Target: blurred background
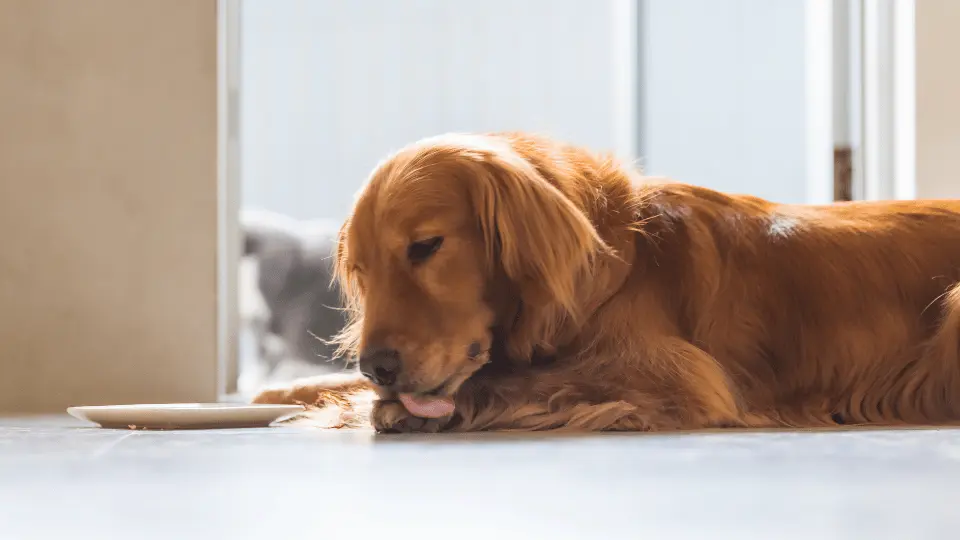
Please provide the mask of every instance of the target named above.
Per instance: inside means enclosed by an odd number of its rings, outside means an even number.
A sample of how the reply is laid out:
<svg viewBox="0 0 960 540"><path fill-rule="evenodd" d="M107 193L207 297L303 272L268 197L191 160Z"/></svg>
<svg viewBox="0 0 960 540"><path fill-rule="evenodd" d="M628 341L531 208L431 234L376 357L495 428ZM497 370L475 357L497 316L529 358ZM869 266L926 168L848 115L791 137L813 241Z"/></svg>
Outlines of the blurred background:
<svg viewBox="0 0 960 540"><path fill-rule="evenodd" d="M247 0L240 2L240 156L243 206L267 209L300 219L345 218L355 193L375 164L388 152L420 138L449 131L533 130L602 150L615 150L640 159L645 169L724 190L748 192L782 201L805 201L806 63L806 6L804 1L716 0L589 1L577 0L425 0L346 2L331 0L288 0L281 2Z"/></svg>
<svg viewBox="0 0 960 540"><path fill-rule="evenodd" d="M728 192L747 193L784 203L826 203L839 200L916 196L913 90L914 3L878 0L484 0L370 0L350 3L331 0L236 0L233 22L235 67L231 87L236 123L236 178L240 185L241 229L247 240L238 284L241 310L240 391L247 394L266 382L342 368L322 342L341 326L336 290L327 288L333 236L370 171L388 153L419 138L451 131L522 130L540 132L598 150L613 151L651 173ZM921 189L941 190L936 182Z"/></svg>

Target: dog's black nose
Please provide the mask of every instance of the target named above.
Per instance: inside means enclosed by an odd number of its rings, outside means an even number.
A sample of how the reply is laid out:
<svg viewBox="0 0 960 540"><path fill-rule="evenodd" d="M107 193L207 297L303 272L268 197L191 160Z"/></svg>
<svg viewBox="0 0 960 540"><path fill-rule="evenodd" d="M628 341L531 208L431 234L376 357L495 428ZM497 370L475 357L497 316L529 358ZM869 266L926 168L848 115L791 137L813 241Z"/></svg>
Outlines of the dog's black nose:
<svg viewBox="0 0 960 540"><path fill-rule="evenodd" d="M366 377L374 383L380 386L390 386L395 383L401 370L400 356L398 351L394 349L380 348L365 350L361 353L359 360L359 369L362 375Z"/></svg>

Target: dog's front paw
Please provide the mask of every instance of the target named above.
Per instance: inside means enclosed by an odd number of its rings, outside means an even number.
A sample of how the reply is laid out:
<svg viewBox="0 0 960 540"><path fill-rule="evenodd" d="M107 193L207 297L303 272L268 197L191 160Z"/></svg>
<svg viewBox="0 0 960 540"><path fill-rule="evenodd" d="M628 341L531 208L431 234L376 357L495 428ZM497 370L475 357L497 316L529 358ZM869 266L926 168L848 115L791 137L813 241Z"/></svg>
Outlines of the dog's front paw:
<svg viewBox="0 0 960 540"><path fill-rule="evenodd" d="M291 385L286 386L279 386L263 389L250 401L254 404L280 404L284 405L293 404L312 404L316 399L317 393L301 388L297 388Z"/></svg>
<svg viewBox="0 0 960 540"><path fill-rule="evenodd" d="M375 430L380 433L437 433L450 423L451 416L436 418L424 418L412 416L400 402L391 400L379 400L374 402L371 417L371 422Z"/></svg>
<svg viewBox="0 0 960 540"><path fill-rule="evenodd" d="M251 401L256 404L287 404L322 405L330 403L339 404L350 394L371 389L369 382L357 373L344 373L340 374L330 374L300 379L279 386L263 389Z"/></svg>

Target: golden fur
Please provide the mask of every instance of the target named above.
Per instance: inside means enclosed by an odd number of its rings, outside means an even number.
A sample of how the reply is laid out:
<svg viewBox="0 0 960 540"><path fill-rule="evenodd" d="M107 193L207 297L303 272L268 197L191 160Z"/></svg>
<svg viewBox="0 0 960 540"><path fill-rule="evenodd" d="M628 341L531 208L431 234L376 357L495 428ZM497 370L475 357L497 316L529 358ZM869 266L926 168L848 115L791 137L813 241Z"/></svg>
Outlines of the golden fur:
<svg viewBox="0 0 960 540"><path fill-rule="evenodd" d="M374 342L400 350L408 392L437 388L455 397L456 415L436 421L411 418L389 389L378 388L370 421L381 431L490 430L663 430L734 426L818 426L838 424L944 424L960 420L960 201L921 201L792 206L675 183L650 181L610 158L543 138L520 134L443 135L406 147L377 167L341 233L337 270L354 319L339 338L350 355ZM347 382L321 378L263 392L257 402L329 402L324 393L347 394L372 386L355 378ZM443 246L423 265L411 265L404 255L410 241L443 235ZM485 352L472 359L465 351L475 341Z"/></svg>

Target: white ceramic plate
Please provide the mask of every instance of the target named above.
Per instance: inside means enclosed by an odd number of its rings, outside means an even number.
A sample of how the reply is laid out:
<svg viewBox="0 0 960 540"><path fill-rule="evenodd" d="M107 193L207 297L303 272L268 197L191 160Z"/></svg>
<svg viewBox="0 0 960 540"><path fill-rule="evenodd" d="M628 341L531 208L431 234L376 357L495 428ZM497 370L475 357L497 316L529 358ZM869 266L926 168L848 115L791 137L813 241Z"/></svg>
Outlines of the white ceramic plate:
<svg viewBox="0 0 960 540"><path fill-rule="evenodd" d="M296 405L275 405L228 403L180 403L178 404L147 404L104 406L89 406L71 407L66 410L73 417L95 423L105 428L138 429L202 429L256 427L265 427L276 421L303 411L303 407Z"/></svg>

